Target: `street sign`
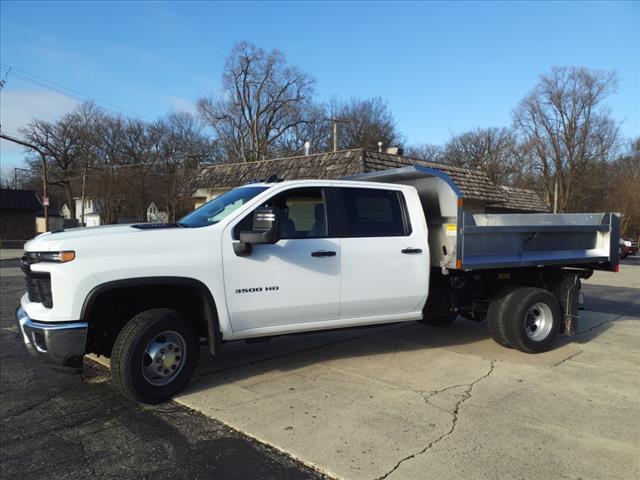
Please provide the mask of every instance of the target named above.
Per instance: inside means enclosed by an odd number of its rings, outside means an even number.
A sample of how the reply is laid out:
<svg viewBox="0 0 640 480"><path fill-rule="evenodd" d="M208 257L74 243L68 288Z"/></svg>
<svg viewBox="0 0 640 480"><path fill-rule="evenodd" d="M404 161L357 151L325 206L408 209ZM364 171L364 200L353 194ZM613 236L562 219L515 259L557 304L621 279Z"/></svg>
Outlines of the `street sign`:
<svg viewBox="0 0 640 480"><path fill-rule="evenodd" d="M49 206L49 198L47 197L43 197L42 202L43 206Z"/></svg>

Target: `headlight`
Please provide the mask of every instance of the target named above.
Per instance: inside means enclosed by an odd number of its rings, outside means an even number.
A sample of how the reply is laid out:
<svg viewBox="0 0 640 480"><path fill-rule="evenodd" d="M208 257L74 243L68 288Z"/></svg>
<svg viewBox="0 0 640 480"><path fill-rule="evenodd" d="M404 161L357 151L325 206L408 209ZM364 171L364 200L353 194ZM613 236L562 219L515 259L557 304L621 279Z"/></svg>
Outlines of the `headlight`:
<svg viewBox="0 0 640 480"><path fill-rule="evenodd" d="M71 261L75 259L75 251L60 251L58 252L27 252L26 255L29 259L29 263L32 264L42 262L65 263Z"/></svg>

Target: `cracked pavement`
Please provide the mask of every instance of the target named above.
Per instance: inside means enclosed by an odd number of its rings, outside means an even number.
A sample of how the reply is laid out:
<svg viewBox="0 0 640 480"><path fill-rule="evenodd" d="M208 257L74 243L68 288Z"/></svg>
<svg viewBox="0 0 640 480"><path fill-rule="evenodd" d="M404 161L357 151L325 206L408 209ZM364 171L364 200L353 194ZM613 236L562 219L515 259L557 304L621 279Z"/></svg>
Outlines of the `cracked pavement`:
<svg viewBox="0 0 640 480"><path fill-rule="evenodd" d="M216 359L203 357L196 376L175 402L272 447L332 477L350 479L394 479L525 478L640 479L640 397L640 257L626 261L620 274L598 272L584 284L586 311L581 311L577 336L559 339L555 350L532 356L495 345L483 324L457 319L449 329L437 329L412 322L351 330L275 338L269 343L248 344L241 342L228 343ZM83 427L85 434L107 442L114 431L108 422ZM167 421L194 414L169 403L153 412ZM97 465L96 448L87 447L76 456L85 468ZM90 393L79 388L75 397L85 399L84 412L95 409ZM114 473L127 476L135 465L123 460ZM103 380L84 378L84 389ZM79 440L72 433L63 437L72 445ZM49 408L60 403L53 398ZM197 438L207 438L206 430ZM108 402L118 404L116 397Z"/></svg>
<svg viewBox="0 0 640 480"><path fill-rule="evenodd" d="M534 356L500 347L490 339L484 325L459 319L448 329L437 329L415 323L399 324L347 331L277 338L268 343L249 345L239 343L226 345L222 357L201 363L200 374L176 401L227 424L337 478L353 479L490 478L640 478L640 464L637 453L640 442L640 351L640 258L626 262L620 274L597 273L584 284L587 310L581 311L577 336L559 339L555 350Z"/></svg>
<svg viewBox="0 0 640 480"><path fill-rule="evenodd" d="M388 472L381 476L375 480L382 480L387 478L395 472L405 462L422 455L438 443L453 433L456 427L459 415L460 408L464 402L471 398L471 395L474 385L488 377L494 371L495 365L495 360L491 360L488 372L470 384L462 385L455 385L430 393L424 397L427 404L432 405L429 398L451 390L463 388L461 398L456 402L452 411L450 412L452 416L450 429L446 432L431 442L421 450L402 459Z"/></svg>

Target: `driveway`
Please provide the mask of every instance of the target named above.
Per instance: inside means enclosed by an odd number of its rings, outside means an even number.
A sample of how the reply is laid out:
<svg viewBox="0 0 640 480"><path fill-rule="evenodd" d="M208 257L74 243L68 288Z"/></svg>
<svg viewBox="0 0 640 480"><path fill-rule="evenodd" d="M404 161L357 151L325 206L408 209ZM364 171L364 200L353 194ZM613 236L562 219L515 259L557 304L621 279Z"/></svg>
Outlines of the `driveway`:
<svg viewBox="0 0 640 480"><path fill-rule="evenodd" d="M202 363L197 377L176 401L277 448L332 476L346 479L463 478L526 478L547 479L570 478L640 478L640 261L637 257L625 262L619 274L597 272L584 286L587 310L581 311L578 335L560 340L555 350L532 356L498 346L489 337L485 325L459 319L449 329L437 329L413 322L376 328L278 338L263 344L226 344L221 356Z"/></svg>
<svg viewBox="0 0 640 480"><path fill-rule="evenodd" d="M640 479L640 277L640 257L625 261L620 274L597 273L584 284L587 310L581 311L578 335L558 340L557 348L544 354L529 355L498 346L489 337L485 325L459 319L449 329L437 329L413 322L344 331L283 337L256 344L238 342L227 344L216 359L204 357L195 378L175 403L150 410L121 401L104 381L108 374L92 367L84 381L75 383L72 398L46 400L39 407L45 426L50 420L46 412L54 408L57 415L73 415L78 408L88 418L107 407L133 412L120 418L120 429L129 423L128 415L138 418L132 443L125 443L126 465L133 466L137 457L162 450L177 435L179 445L196 437L195 446L166 460L162 453L155 454L169 469L172 461L184 465L192 454L203 461L209 449L216 454L222 449L215 436L224 431L240 445L229 462L252 465L257 473L248 478L302 478L318 474L295 463L294 458L330 476L344 479L500 478ZM100 446L113 445L112 432L98 430L101 440L82 447L71 424L65 438L77 449L70 456L93 466L101 455ZM178 424L154 437L157 425L173 424L174 417L190 423L195 432ZM12 412L5 412L7 401L3 390L3 422L8 425L17 420ZM29 424L29 415L22 414L21 424L2 431L14 432ZM18 384L15 395L27 388L31 380ZM219 468L223 458L211 459L210 468ZM270 476L262 461L277 469ZM99 415L98 428L109 421ZM18 441L10 434L9 446ZM185 473L177 466L172 472ZM28 378L38 378L34 370ZM190 413L179 405L200 413ZM201 472L196 465L190 472Z"/></svg>

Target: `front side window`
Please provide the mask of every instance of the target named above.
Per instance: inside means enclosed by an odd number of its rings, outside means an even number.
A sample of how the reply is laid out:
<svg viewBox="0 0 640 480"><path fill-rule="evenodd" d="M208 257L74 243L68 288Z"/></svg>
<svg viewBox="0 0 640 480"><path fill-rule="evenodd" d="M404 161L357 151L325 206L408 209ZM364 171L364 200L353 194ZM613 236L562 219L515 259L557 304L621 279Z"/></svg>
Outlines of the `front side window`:
<svg viewBox="0 0 640 480"><path fill-rule="evenodd" d="M342 235L346 237L367 237L404 236L410 234L410 229L406 217L404 202L401 192L392 190L357 188L341 188L341 193L343 209L343 219L341 227Z"/></svg>
<svg viewBox="0 0 640 480"><path fill-rule="evenodd" d="M280 239L324 238L328 237L326 204L322 188L299 188L286 191L276 195L262 205L264 207L276 207L280 209ZM239 238L239 231L250 230L252 222L252 213L238 223L234 230L234 238Z"/></svg>
<svg viewBox="0 0 640 480"><path fill-rule="evenodd" d="M327 236L327 232L326 209L321 189L299 189L283 193L281 198L275 198L276 206L280 206L283 212L281 225L282 233L281 238L321 238Z"/></svg>
<svg viewBox="0 0 640 480"><path fill-rule="evenodd" d="M216 224L232 213L253 198L267 189L269 187L257 186L250 186L237 188L223 194L206 203L181 219L178 224L184 227L201 227Z"/></svg>

